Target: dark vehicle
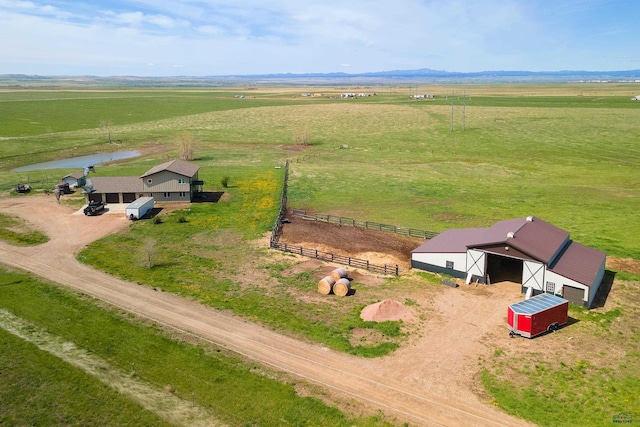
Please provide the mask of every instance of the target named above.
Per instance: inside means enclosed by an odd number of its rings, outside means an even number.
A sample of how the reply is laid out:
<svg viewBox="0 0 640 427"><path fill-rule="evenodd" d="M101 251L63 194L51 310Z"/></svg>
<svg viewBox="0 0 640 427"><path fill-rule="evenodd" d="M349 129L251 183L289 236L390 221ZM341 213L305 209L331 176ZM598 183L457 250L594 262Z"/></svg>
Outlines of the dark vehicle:
<svg viewBox="0 0 640 427"><path fill-rule="evenodd" d="M31 190L31 186L27 184L19 184L15 186L15 191L18 193L26 193L30 191Z"/></svg>
<svg viewBox="0 0 640 427"><path fill-rule="evenodd" d="M55 190L61 193L62 194L71 194L72 192L70 188L69 183L66 182L57 184L56 183Z"/></svg>
<svg viewBox="0 0 640 427"><path fill-rule="evenodd" d="M84 208L84 214L90 216L94 216L101 212L105 209L106 205L107 204L103 202L91 201L88 206Z"/></svg>

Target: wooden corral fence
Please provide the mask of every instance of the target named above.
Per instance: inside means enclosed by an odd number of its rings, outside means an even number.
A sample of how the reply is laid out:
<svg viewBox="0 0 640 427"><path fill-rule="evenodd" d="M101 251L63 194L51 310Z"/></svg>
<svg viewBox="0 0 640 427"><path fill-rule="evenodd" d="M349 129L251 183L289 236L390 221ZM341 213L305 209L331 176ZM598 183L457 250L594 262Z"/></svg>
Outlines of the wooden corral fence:
<svg viewBox="0 0 640 427"><path fill-rule="evenodd" d="M375 265L366 260L325 252L314 249L291 245L279 242L283 229L283 225L282 220L285 216L287 208L287 188L289 168L288 160L285 165L283 189L281 194L280 207L272 232L270 240L270 248L322 260L364 269L382 274L398 275L402 272L398 265Z"/></svg>
<svg viewBox="0 0 640 427"><path fill-rule="evenodd" d="M275 223L272 229L271 242L278 241L282 233L282 220L285 216L287 207L287 191L288 181L289 165L289 161L287 160L284 167L284 175L282 193L281 191L280 207Z"/></svg>
<svg viewBox="0 0 640 427"><path fill-rule="evenodd" d="M395 233L396 234L425 239L426 240L434 237L439 233L417 229L378 223L376 222L359 220L338 216L323 214L307 214L306 211L300 210L292 209L292 216L301 218L306 220L319 221L330 223L338 225L351 226L375 230Z"/></svg>
<svg viewBox="0 0 640 427"><path fill-rule="evenodd" d="M364 269L382 274L391 275L398 275L403 272L398 265L375 265L366 260L320 251L316 249L306 248L278 242L271 240L271 248L308 257L358 268Z"/></svg>

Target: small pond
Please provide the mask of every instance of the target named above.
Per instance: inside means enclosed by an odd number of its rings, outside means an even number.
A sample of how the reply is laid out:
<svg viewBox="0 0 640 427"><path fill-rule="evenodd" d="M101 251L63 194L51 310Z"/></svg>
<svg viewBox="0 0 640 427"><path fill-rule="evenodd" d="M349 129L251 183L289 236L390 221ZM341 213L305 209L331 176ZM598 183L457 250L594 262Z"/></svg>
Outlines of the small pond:
<svg viewBox="0 0 640 427"><path fill-rule="evenodd" d="M13 172L19 172L39 170L49 169L72 168L82 168L111 161L132 158L142 155L136 151L121 151L119 152L102 153L98 154L82 156L46 162L28 165L12 169Z"/></svg>

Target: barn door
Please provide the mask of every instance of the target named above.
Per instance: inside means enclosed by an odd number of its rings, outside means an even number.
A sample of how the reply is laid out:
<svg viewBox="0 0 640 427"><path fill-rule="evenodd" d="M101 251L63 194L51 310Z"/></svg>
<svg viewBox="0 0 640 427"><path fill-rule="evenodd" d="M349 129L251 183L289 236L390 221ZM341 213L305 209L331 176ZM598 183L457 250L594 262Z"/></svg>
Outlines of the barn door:
<svg viewBox="0 0 640 427"><path fill-rule="evenodd" d="M528 261L524 261L523 266L522 283L523 287L530 287L536 290L544 291L543 282L544 284L544 264L536 262Z"/></svg>
<svg viewBox="0 0 640 427"><path fill-rule="evenodd" d="M471 274L480 277L484 282L485 271L486 257L486 253L482 251L472 250L467 250L466 263L467 268L466 271L467 275Z"/></svg>

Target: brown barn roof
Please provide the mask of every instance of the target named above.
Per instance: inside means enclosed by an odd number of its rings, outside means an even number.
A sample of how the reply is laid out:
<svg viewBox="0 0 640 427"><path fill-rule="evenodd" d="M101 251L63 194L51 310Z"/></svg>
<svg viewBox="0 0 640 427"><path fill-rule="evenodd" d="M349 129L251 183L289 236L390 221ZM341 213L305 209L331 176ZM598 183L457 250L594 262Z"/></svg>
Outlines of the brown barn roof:
<svg viewBox="0 0 640 427"><path fill-rule="evenodd" d="M412 253L464 253L467 249L467 245L470 240L474 240L486 232L486 229L480 228L468 228L466 229L449 229L442 232L413 250Z"/></svg>
<svg viewBox="0 0 640 427"><path fill-rule="evenodd" d="M587 286L592 285L602 266L606 259L605 253L595 249L572 241L566 247L564 251L553 264L549 266L549 270L562 276L570 278Z"/></svg>
<svg viewBox="0 0 640 427"><path fill-rule="evenodd" d="M158 173L164 171L168 171L191 178L198 172L200 166L181 160L173 160L154 167L141 176L141 178Z"/></svg>
<svg viewBox="0 0 640 427"><path fill-rule="evenodd" d="M569 233L557 227L538 218L531 217L502 221L498 222L488 229L485 235L483 235L479 241L474 242L470 240L467 246L470 248L480 248L487 245L499 243L511 246L527 254L537 260L546 263L551 262L565 244L569 238Z"/></svg>

